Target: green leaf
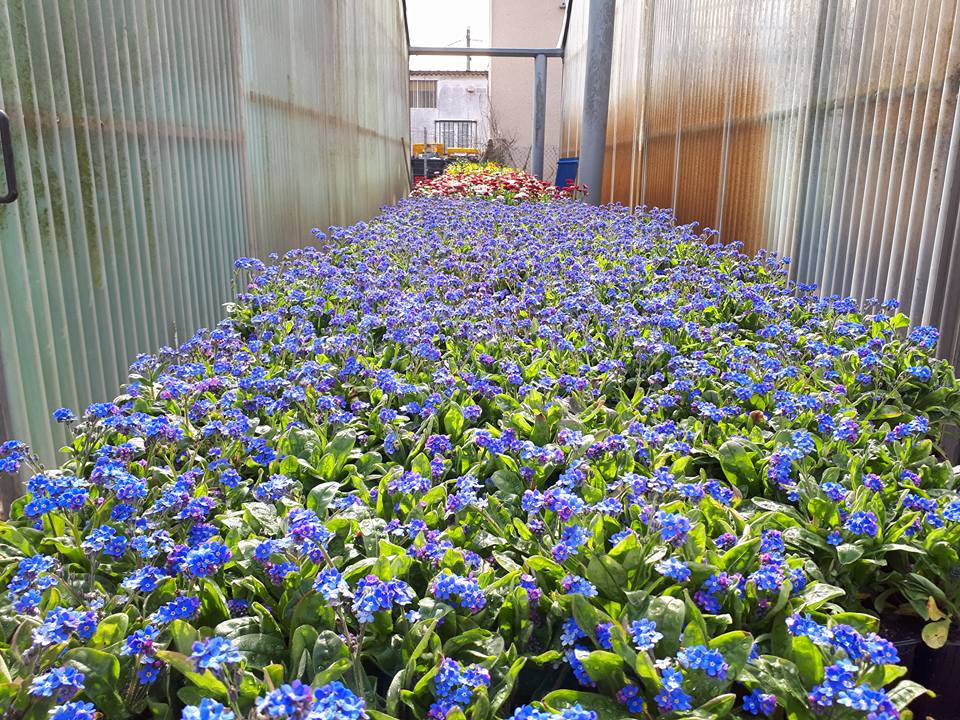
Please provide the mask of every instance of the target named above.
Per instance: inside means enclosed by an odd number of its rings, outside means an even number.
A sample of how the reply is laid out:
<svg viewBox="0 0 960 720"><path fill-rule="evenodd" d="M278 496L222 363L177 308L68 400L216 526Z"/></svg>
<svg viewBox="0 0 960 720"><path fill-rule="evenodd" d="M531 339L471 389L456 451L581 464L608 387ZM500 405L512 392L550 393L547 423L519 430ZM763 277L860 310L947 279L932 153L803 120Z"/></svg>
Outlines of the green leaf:
<svg viewBox="0 0 960 720"><path fill-rule="evenodd" d="M542 700L543 704L555 713L579 704L585 710L592 711L597 714L597 720L629 720L634 717L626 709L611 698L599 694L570 690L556 690L545 696Z"/></svg>
<svg viewBox="0 0 960 720"><path fill-rule="evenodd" d="M901 680L888 694L894 705L900 710L906 709L909 704L914 700L924 694L935 697L934 693L916 682L908 680Z"/></svg>
<svg viewBox="0 0 960 720"><path fill-rule="evenodd" d="M804 590L798 597L800 604L797 611L811 611L817 609L827 602L838 597L842 597L846 594L843 589L823 582L814 582L807 586Z"/></svg>
<svg viewBox="0 0 960 720"><path fill-rule="evenodd" d="M62 658L65 662L75 666L85 675L85 692L101 712L108 717L124 718L129 716L129 710L117 691L119 682L120 664L116 656L99 650L88 648L76 648L66 652Z"/></svg>
<svg viewBox="0 0 960 720"><path fill-rule="evenodd" d="M815 497L810 499L807 505L808 510L818 526L824 528L833 527L839 524L839 512L837 504L821 497Z"/></svg>
<svg viewBox="0 0 960 720"><path fill-rule="evenodd" d="M526 657L519 657L513 662L505 675L498 685L493 696L490 700L490 713L491 717L496 715L499 710L510 697L512 693L517 679L528 658Z"/></svg>
<svg viewBox="0 0 960 720"><path fill-rule="evenodd" d="M808 637L802 636L791 637L791 658L796 666L804 683L811 687L821 682L824 675L824 666L822 653Z"/></svg>
<svg viewBox="0 0 960 720"><path fill-rule="evenodd" d="M628 587L627 573L617 561L607 555L594 555L589 561L587 571L587 577L598 589L606 599L622 600L625 596L624 592Z"/></svg>
<svg viewBox="0 0 960 720"><path fill-rule="evenodd" d="M755 481L757 474L754 466L741 441L735 439L731 439L724 442L718 450L718 454L721 468L729 481L735 485L741 486L748 485Z"/></svg>
<svg viewBox="0 0 960 720"><path fill-rule="evenodd" d="M405 669L395 674L388 688L385 700L387 711L395 716L400 711L400 695L406 681L407 673Z"/></svg>
<svg viewBox="0 0 960 720"><path fill-rule="evenodd" d="M454 440L458 438L464 426L464 417L460 408L456 403L452 403L450 407L445 414L443 420L444 431Z"/></svg>
<svg viewBox="0 0 960 720"><path fill-rule="evenodd" d="M844 543L836 547L838 557L841 563L845 565L850 564L861 558L863 555L863 549L856 545L848 543Z"/></svg>
<svg viewBox="0 0 960 720"><path fill-rule="evenodd" d="M319 633L314 645L312 653L312 660L314 668L318 670L324 668L328 667L338 660L344 658L349 658L349 650L341 638L334 632L330 630L324 630Z"/></svg>
<svg viewBox="0 0 960 720"><path fill-rule="evenodd" d="M597 609L593 607L589 600L585 596L578 594L570 596L573 616L580 628L585 632L592 637L596 627L601 622Z"/></svg>
<svg viewBox="0 0 960 720"><path fill-rule="evenodd" d="M177 619L173 621L169 627L173 641L173 645L178 652L187 653L191 652L193 643L199 640L200 636L198 631L190 624L185 621ZM224 634L219 632L219 625L217 634Z"/></svg>
<svg viewBox="0 0 960 720"><path fill-rule="evenodd" d="M733 693L726 693L713 698L691 712L690 716L696 718L706 720L721 720L729 715L735 704L737 696Z"/></svg>
<svg viewBox="0 0 960 720"><path fill-rule="evenodd" d="M208 578L203 578L200 594L201 605L198 620L198 625L214 626L230 618L231 616L226 603L226 598L217 584Z"/></svg>
<svg viewBox="0 0 960 720"><path fill-rule="evenodd" d="M924 625L921 634L923 641L930 647L934 649L942 648L945 645L948 638L950 623L950 619L945 619L934 622L929 622Z"/></svg>
<svg viewBox="0 0 960 720"><path fill-rule="evenodd" d="M686 608L684 602L678 598L667 596L651 597L645 617L655 622L658 630L664 637L657 643L657 648L661 650L667 655L674 655L680 647L680 636L683 631L686 614Z"/></svg>
<svg viewBox="0 0 960 720"><path fill-rule="evenodd" d="M239 637L234 640L234 644L244 656L249 666L256 669L284 660L288 655L287 645L281 637L259 633L251 633Z"/></svg>
<svg viewBox="0 0 960 720"><path fill-rule="evenodd" d="M337 680L344 676L352 667L352 661L348 658L341 658L332 663L324 669L317 672L311 682L318 686L324 685L334 680Z"/></svg>
<svg viewBox="0 0 960 720"><path fill-rule="evenodd" d="M326 482L318 485L311 489L307 497L307 507L315 512L322 517L327 508L336 496L339 490L340 484L337 482Z"/></svg>
<svg viewBox="0 0 960 720"><path fill-rule="evenodd" d="M293 430L289 433L287 441L288 447L288 453L293 456L305 460L309 460L314 452L319 448L320 443L320 439L315 431L308 429L302 429L298 428Z"/></svg>
<svg viewBox="0 0 960 720"><path fill-rule="evenodd" d="M517 473L508 470L500 469L493 473L490 480L498 490L499 490L508 498L518 496L522 494L526 488L523 482Z"/></svg>
<svg viewBox="0 0 960 720"><path fill-rule="evenodd" d="M554 561L541 555L534 555L526 559L526 566L534 571L544 571L556 577L562 577L565 573L564 569Z"/></svg>
<svg viewBox="0 0 960 720"><path fill-rule="evenodd" d="M171 651L161 651L156 652L157 657L164 661L183 675L200 691L202 695L223 701L228 698L227 687L208 670L201 674L195 671L192 661L185 655Z"/></svg>
<svg viewBox="0 0 960 720"><path fill-rule="evenodd" d="M397 720L397 718L393 715L367 708L366 712L372 720Z"/></svg>
<svg viewBox="0 0 960 720"><path fill-rule="evenodd" d="M595 650L584 656L579 656L588 674L603 690L613 693L622 688L627 683L623 667L623 662L619 655L601 650Z"/></svg>
<svg viewBox="0 0 960 720"><path fill-rule="evenodd" d="M288 679L303 678L308 669L315 670L312 661L312 652L319 635L318 631L310 625L301 625L293 633L290 643L290 660L288 670Z"/></svg>
<svg viewBox="0 0 960 720"><path fill-rule="evenodd" d="M428 625L422 621L413 626L419 625L423 631L423 635L411 653L409 658L405 666L405 671L412 676L416 671L416 665L417 661L430 645L430 641L435 635L435 631L440 618L434 618ZM411 628L412 633L415 628Z"/></svg>
<svg viewBox="0 0 960 720"><path fill-rule="evenodd" d="M841 612L833 614L830 618L834 624L847 624L852 626L859 632L865 634L879 632L879 620L872 615L856 612Z"/></svg>
<svg viewBox="0 0 960 720"><path fill-rule="evenodd" d="M731 631L718 636L709 641L709 648L720 651L729 666L727 676L732 681L739 680L741 671L746 664L754 642L752 635L744 631Z"/></svg>
<svg viewBox="0 0 960 720"><path fill-rule="evenodd" d="M127 615L122 613L117 613L106 617L99 624L96 631L91 640L92 646L96 648L105 648L119 642L124 638L129 624L129 619Z"/></svg>

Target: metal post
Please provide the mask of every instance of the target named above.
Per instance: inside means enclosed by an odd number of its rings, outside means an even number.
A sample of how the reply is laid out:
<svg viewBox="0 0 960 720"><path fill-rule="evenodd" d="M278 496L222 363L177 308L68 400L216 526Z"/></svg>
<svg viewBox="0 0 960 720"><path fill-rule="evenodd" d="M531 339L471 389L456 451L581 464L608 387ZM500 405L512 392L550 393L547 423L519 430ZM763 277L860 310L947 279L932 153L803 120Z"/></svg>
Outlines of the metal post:
<svg viewBox="0 0 960 720"><path fill-rule="evenodd" d="M600 204L603 178L613 37L616 0L589 0L587 40L587 58L579 157L579 181L588 186L587 201L591 204Z"/></svg>
<svg viewBox="0 0 960 720"><path fill-rule="evenodd" d="M424 144L423 147L423 172L424 180L428 179L428 174L427 133L427 129L425 126L423 129Z"/></svg>
<svg viewBox="0 0 960 720"><path fill-rule="evenodd" d="M547 57L543 54L538 54L535 58L534 101L534 109L532 143L532 174L538 178L543 179L545 127L545 118L547 83Z"/></svg>
<svg viewBox="0 0 960 720"><path fill-rule="evenodd" d="M469 48L471 47L471 38L470 27L468 26L466 30L466 47ZM469 72L471 69L471 56L468 54L466 57L466 70Z"/></svg>

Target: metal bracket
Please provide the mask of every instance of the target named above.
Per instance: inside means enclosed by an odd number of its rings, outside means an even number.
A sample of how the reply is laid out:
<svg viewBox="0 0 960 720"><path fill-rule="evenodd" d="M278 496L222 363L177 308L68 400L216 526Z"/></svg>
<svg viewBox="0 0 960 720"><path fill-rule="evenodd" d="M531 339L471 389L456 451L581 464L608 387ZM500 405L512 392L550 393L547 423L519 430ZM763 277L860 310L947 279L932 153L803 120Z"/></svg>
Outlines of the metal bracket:
<svg viewBox="0 0 960 720"><path fill-rule="evenodd" d="M0 204L5 204L12 203L18 199L18 188L15 168L12 139L11 136L8 116L0 109L0 147L2 147L3 162L6 179L7 189L6 194L0 196Z"/></svg>

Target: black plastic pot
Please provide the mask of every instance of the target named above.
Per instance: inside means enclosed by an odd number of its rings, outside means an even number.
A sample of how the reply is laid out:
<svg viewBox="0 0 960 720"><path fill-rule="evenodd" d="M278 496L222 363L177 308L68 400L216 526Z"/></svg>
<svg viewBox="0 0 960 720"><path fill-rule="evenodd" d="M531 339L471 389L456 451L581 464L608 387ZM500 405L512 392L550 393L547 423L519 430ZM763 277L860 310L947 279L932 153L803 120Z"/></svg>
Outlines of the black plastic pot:
<svg viewBox="0 0 960 720"><path fill-rule="evenodd" d="M898 664L904 666L907 670L905 677L918 682L915 672L916 659L918 654L919 646L923 644L919 637L915 637L894 641L893 643L897 650L900 659Z"/></svg>
<svg viewBox="0 0 960 720"><path fill-rule="evenodd" d="M914 713L915 718L921 719L929 716L937 720L960 720L960 641L949 641L944 647L934 650L923 643L919 644L916 650L911 678L936 693L935 699L925 696L918 699L909 707Z"/></svg>

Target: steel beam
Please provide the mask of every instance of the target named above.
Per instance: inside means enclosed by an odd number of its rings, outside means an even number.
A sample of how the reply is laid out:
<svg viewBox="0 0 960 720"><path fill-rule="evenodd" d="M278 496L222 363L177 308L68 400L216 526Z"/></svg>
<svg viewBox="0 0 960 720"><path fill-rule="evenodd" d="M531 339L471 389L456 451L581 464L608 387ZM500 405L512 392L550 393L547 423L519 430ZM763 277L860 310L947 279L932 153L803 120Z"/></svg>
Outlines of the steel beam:
<svg viewBox="0 0 960 720"><path fill-rule="evenodd" d="M589 0L587 40L587 60L585 76L584 96L580 137L579 164L579 182L588 185L587 201L592 204L600 204L603 178L609 98L615 8L616 0Z"/></svg>
<svg viewBox="0 0 960 720"><path fill-rule="evenodd" d="M409 47L409 55L430 56L474 56L497 57L527 57L536 58L539 54L548 57L563 57L563 48L487 48L427 47Z"/></svg>
<svg viewBox="0 0 960 720"><path fill-rule="evenodd" d="M532 174L540 179L543 177L545 131L546 99L547 91L547 57L543 54L538 54L535 59L534 96L533 130L532 137Z"/></svg>

